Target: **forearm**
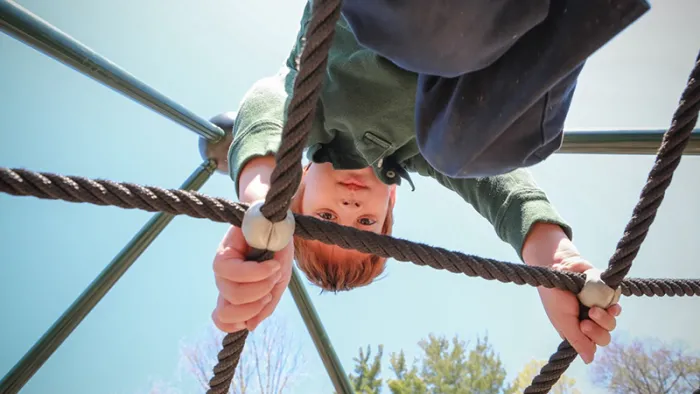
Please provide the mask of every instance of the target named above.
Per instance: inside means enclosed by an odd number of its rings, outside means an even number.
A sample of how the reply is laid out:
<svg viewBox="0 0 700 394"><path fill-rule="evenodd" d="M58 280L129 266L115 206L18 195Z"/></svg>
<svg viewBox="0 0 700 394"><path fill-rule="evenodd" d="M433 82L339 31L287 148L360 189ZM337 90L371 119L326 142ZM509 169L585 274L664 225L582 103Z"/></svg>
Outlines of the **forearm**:
<svg viewBox="0 0 700 394"><path fill-rule="evenodd" d="M264 199L270 187L270 176L275 167L275 158L272 156L264 156L250 159L241 171L238 184L239 188L238 193L240 202L251 203L258 200Z"/></svg>
<svg viewBox="0 0 700 394"><path fill-rule="evenodd" d="M568 258L578 256L579 252L562 228L559 225L542 222L536 222L531 228L525 239L522 250L523 261L530 266L535 266L548 267L561 262Z"/></svg>

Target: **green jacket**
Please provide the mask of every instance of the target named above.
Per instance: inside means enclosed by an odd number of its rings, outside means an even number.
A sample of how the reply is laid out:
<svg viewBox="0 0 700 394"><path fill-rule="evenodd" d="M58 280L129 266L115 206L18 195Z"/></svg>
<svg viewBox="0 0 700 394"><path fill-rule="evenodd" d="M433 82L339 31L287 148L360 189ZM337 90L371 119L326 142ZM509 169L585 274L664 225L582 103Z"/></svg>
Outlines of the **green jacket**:
<svg viewBox="0 0 700 394"><path fill-rule="evenodd" d="M329 56L326 79L307 146L307 158L314 162L331 162L336 169L354 169L372 166L378 177L386 184L401 184L402 178L413 186L409 172L430 177L458 194L492 224L499 237L513 247L519 255L525 238L534 222L558 223L571 238L571 229L560 216L527 170L521 169L504 175L477 179L458 179L445 176L433 169L419 153L414 136L414 109L417 74L402 70L386 60L359 46L345 21L341 18L337 25L333 44ZM301 41L310 16L310 8L307 2L297 41L285 65L277 75L260 80L247 92L240 105L234 127L235 136L229 152L230 175L235 182L237 194L239 172L249 160L256 157L275 154L279 145L288 101L292 93L293 81L298 71L296 63L301 52Z"/></svg>

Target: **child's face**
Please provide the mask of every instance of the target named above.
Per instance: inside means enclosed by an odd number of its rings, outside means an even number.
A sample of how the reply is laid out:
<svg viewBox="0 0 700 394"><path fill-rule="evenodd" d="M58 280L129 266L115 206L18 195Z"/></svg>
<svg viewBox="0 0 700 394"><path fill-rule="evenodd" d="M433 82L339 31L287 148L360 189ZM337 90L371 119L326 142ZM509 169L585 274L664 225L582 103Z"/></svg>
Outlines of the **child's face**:
<svg viewBox="0 0 700 394"><path fill-rule="evenodd" d="M359 170L334 170L330 163L312 163L305 175L305 185L302 202L301 213L337 223L343 225L377 233L381 233L388 211L390 203L395 200L395 185L386 185L378 179L370 167Z"/></svg>

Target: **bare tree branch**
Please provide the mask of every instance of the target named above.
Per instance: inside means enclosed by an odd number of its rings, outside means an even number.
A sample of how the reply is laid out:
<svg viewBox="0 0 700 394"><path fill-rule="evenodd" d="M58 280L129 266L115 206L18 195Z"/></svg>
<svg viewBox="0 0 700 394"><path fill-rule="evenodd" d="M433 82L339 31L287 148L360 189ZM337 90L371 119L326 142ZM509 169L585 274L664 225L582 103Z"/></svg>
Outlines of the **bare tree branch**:
<svg viewBox="0 0 700 394"><path fill-rule="evenodd" d="M613 343L604 348L591 369L594 384L607 388L611 394L687 394L700 389L700 355L683 346L664 343L656 339L637 339L630 341L624 341L616 338Z"/></svg>
<svg viewBox="0 0 700 394"><path fill-rule="evenodd" d="M299 375L300 369L304 363L300 350L299 344L278 318L272 317L265 320L255 331L250 333L235 374L233 382L229 390L229 394L282 394L288 389ZM225 334L211 325L202 337L191 343L181 345L181 367L191 376L195 378L203 393L209 388L208 383L217 360L217 355L221 341ZM164 392L163 389L153 387L152 394Z"/></svg>

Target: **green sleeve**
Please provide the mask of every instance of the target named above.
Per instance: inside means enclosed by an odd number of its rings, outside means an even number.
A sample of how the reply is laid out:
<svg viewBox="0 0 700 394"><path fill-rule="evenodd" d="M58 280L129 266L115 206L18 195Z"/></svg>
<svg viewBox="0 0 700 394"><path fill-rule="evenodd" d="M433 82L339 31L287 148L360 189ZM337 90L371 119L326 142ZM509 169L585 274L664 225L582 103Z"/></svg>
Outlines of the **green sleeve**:
<svg viewBox="0 0 700 394"><path fill-rule="evenodd" d="M301 43L310 10L307 4L299 33L295 44L286 63L276 75L259 80L245 94L239 107L233 129L234 137L229 150L229 174L234 182L237 196L239 196L239 180L240 172L251 159L276 154L280 144L287 106L293 90L294 79L297 72L295 59L299 57Z"/></svg>
<svg viewBox="0 0 700 394"><path fill-rule="evenodd" d="M286 66L291 70L298 71L298 64L302 49L303 36L304 36L307 27L310 20L311 12L311 3L312 2L308 1L305 6L300 23L300 29L297 36L295 45L290 54L286 62Z"/></svg>
<svg viewBox="0 0 700 394"><path fill-rule="evenodd" d="M533 225L538 222L550 223L559 225L571 240L572 229L559 214L549 201L544 191L539 188L529 171L525 169L519 169L507 174L491 177L472 179L458 179L447 177L433 169L424 159L415 158L408 161L409 170L435 179L444 186L460 195L463 199L474 207L477 212L491 223L500 239L511 245L522 260L522 246Z"/></svg>
<svg viewBox="0 0 700 394"><path fill-rule="evenodd" d="M286 95L283 82L279 75L257 81L248 91L239 107L233 129L234 137L229 150L229 174L234 182L237 196L239 196L239 180L240 172L249 161L255 158L269 155L274 156L279 148L283 126Z"/></svg>

